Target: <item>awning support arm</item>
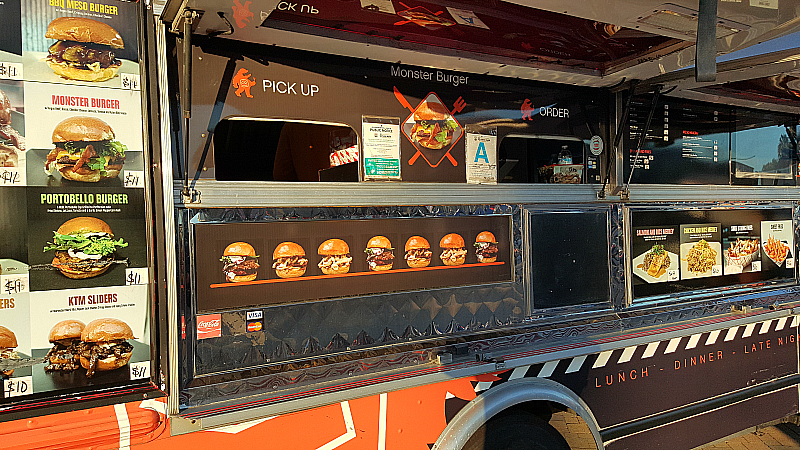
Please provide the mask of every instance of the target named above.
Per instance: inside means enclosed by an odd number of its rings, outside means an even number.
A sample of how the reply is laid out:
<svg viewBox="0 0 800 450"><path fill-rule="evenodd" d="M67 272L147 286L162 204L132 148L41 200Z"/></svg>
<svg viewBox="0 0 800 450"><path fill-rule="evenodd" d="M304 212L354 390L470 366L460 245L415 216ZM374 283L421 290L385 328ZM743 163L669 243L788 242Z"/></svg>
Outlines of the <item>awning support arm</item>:
<svg viewBox="0 0 800 450"><path fill-rule="evenodd" d="M717 0L699 0L698 11L698 22L696 46L695 67L695 77L697 82L710 82L716 80L716 37L717 15Z"/></svg>

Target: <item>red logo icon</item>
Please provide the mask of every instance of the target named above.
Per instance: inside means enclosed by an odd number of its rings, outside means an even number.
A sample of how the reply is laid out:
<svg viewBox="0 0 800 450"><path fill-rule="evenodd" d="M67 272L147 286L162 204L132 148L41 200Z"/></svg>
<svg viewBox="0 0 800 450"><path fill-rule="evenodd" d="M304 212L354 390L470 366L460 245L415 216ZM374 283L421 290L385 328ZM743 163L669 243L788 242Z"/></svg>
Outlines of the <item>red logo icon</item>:
<svg viewBox="0 0 800 450"><path fill-rule="evenodd" d="M256 332L261 331L261 330L263 326L261 321L256 321L254 322L249 322L247 325L247 332Z"/></svg>
<svg viewBox="0 0 800 450"><path fill-rule="evenodd" d="M197 316L197 339L201 339L212 338L221 336L221 314L211 314L205 315Z"/></svg>
<svg viewBox="0 0 800 450"><path fill-rule="evenodd" d="M535 107L531 103L530 99L526 98L523 103L521 107L522 116L522 120L533 120L531 115L535 112Z"/></svg>
<svg viewBox="0 0 800 450"><path fill-rule="evenodd" d="M455 25L454 21L442 16L443 10L434 12L422 6L417 6L412 8L400 1L400 5L408 9L400 11L396 14L404 19L393 24L396 26L404 25L408 23L414 23L425 28L434 29Z"/></svg>
<svg viewBox="0 0 800 450"><path fill-rule="evenodd" d="M253 76L248 73L247 69L241 67L233 78L233 86L237 88L235 92L237 97L241 97L242 92L244 92L248 98L253 98L250 92L250 88L255 85L256 81L254 76L252 80L249 78Z"/></svg>
<svg viewBox="0 0 800 450"><path fill-rule="evenodd" d="M254 17L254 13L249 10L249 6L252 2L247 0L243 6L238 0L234 0L234 5L232 6L233 12L233 16L239 28L244 28L250 20L250 18Z"/></svg>

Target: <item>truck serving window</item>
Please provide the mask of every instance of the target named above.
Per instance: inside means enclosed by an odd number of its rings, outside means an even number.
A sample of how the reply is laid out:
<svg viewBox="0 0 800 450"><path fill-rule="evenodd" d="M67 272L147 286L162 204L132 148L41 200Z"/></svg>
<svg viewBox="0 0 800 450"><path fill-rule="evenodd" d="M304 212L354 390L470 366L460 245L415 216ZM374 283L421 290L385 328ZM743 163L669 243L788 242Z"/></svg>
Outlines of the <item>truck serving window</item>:
<svg viewBox="0 0 800 450"><path fill-rule="evenodd" d="M340 125L270 120L230 118L221 120L215 130L213 141L215 158L216 178L222 181L358 181L358 137L350 127Z"/></svg>
<svg viewBox="0 0 800 450"><path fill-rule="evenodd" d="M574 137L545 136L508 135L500 143L498 151L498 183L545 183L578 184L586 182L586 146L582 140Z"/></svg>

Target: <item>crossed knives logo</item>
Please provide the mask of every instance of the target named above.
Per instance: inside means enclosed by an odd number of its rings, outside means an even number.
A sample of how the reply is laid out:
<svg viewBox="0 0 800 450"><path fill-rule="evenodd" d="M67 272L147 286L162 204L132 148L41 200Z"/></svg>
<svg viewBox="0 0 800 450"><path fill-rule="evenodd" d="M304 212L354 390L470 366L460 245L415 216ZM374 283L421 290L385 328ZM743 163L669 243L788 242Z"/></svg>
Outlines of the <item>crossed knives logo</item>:
<svg viewBox="0 0 800 450"><path fill-rule="evenodd" d="M402 131L416 149L415 153L408 161L408 165L414 165L420 156L433 168L438 167L440 163L446 159L454 166L458 165L457 160L451 155L451 151L455 144L463 135L463 128L452 115L461 111L467 105L461 96L454 102L452 111L448 110L441 99L433 92L429 93L416 107L412 107L399 90L394 86L395 96L402 105L412 112L402 124Z"/></svg>

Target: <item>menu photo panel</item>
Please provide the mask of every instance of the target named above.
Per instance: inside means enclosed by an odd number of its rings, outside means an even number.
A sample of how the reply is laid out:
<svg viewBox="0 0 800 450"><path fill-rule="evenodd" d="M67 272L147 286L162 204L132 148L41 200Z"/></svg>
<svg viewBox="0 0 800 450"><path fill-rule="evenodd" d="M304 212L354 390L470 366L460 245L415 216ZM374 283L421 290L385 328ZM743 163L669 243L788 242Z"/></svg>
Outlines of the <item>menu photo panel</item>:
<svg viewBox="0 0 800 450"><path fill-rule="evenodd" d="M507 215L485 216L264 222L260 223L194 223L196 277L197 281L197 310L203 312L259 305L276 304L381 293L513 281L513 266L511 234L511 217Z"/></svg>
<svg viewBox="0 0 800 450"><path fill-rule="evenodd" d="M790 207L753 207L747 208L713 209L664 209L632 208L631 213L630 261L632 280L631 285L634 299L692 291L702 289L771 282L792 281L795 277L795 268L792 211Z"/></svg>

